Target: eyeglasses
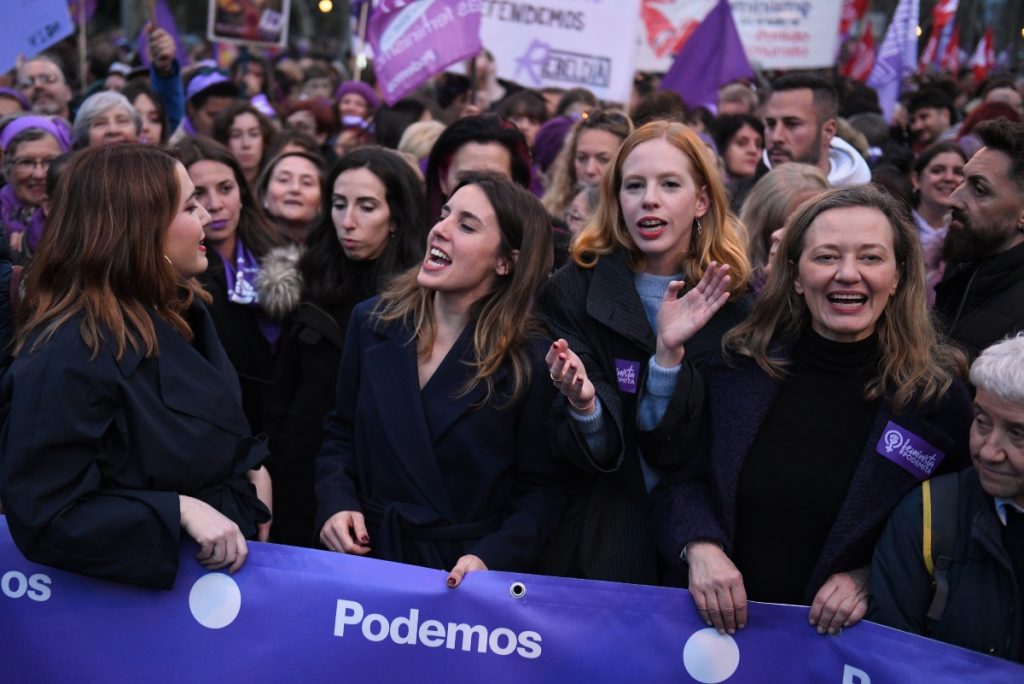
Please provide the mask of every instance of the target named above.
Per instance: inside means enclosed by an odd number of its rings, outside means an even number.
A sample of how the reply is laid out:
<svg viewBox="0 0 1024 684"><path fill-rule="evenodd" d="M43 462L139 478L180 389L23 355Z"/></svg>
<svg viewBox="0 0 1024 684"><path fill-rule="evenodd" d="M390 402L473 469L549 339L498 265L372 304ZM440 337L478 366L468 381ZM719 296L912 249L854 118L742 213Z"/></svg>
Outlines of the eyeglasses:
<svg viewBox="0 0 1024 684"><path fill-rule="evenodd" d="M25 76L20 79L19 84L22 89L26 89L34 86L37 82L44 85L51 85L57 83L60 78L59 74L47 73L44 73L32 76Z"/></svg>
<svg viewBox="0 0 1024 684"><path fill-rule="evenodd" d="M15 158L12 163L13 166L18 173L27 175L33 172L38 165L46 173L56 157L36 158L24 158Z"/></svg>

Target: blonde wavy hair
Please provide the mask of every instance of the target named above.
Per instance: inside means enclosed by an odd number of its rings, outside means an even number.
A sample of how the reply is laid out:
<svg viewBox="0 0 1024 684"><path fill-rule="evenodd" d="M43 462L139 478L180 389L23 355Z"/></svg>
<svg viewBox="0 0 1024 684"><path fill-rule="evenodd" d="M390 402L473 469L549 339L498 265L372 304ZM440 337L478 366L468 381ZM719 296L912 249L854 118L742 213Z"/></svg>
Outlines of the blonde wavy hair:
<svg viewBox="0 0 1024 684"><path fill-rule="evenodd" d="M645 260L626 228L618 197L623 178L622 171L624 162L639 145L652 140L664 139L685 154L689 161L691 177L698 189L705 188L709 201L708 211L700 218L700 230L691 230L691 244L680 265L683 276L688 283L695 284L702 278L711 261L729 265L732 279L729 291L734 295L745 291L750 274L750 265L746 253L745 232L735 215L730 211L726 192L719 172L709 161L705 145L694 131L683 124L657 119L639 128L624 141L602 182L599 205L591 221L576 237L571 246L571 255L574 262L582 268L593 268L601 257L619 248L629 252L631 264L635 270L642 270Z"/></svg>

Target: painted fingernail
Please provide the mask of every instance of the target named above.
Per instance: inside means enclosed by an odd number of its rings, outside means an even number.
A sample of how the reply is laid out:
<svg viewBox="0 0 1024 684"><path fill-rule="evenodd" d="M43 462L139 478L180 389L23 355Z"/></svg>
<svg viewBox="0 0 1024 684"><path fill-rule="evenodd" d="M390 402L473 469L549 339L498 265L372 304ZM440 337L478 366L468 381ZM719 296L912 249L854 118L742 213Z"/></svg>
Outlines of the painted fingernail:
<svg viewBox="0 0 1024 684"><path fill-rule="evenodd" d="M368 536L364 535L360 538L361 543L365 545L369 543L369 539Z"/></svg>
<svg viewBox="0 0 1024 684"><path fill-rule="evenodd" d="M450 587L454 587L456 583L455 578L450 576L447 580L447 585Z"/></svg>

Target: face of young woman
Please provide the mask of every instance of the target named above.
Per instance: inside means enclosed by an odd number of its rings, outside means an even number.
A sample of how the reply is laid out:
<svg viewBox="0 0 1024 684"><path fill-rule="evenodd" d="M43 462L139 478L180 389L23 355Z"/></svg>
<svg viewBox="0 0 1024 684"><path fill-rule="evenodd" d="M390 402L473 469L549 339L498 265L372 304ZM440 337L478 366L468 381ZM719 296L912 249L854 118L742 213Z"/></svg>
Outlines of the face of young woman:
<svg viewBox="0 0 1024 684"><path fill-rule="evenodd" d="M706 188L697 186L694 181L690 161L686 154L664 139L655 139L638 144L624 161L622 167L622 181L619 191L619 202L626 228L637 247L645 256L645 272L658 275L671 275L679 272L683 259L690 247L694 220L703 216L710 205Z"/></svg>
<svg viewBox="0 0 1024 684"><path fill-rule="evenodd" d="M123 107L113 106L96 116L89 125L88 138L90 148L106 144L122 142L136 142L137 134L131 115Z"/></svg>
<svg viewBox="0 0 1024 684"><path fill-rule="evenodd" d="M872 334L892 295L896 292L899 276L894 250L893 229L885 215L877 209L866 207L850 207L825 211L815 219L805 234L803 250L798 262L794 288L803 298L810 314L812 329L824 338L839 342L852 342L865 339Z"/></svg>
<svg viewBox="0 0 1024 684"><path fill-rule="evenodd" d="M145 144L156 144L161 142L163 131L162 123L159 112L155 105L148 95L143 93L138 95L133 103L133 105L139 113L142 120L142 128L138 138L139 142Z"/></svg>
<svg viewBox="0 0 1024 684"><path fill-rule="evenodd" d="M210 216L202 205L196 200L195 187L184 167L179 162L176 166L180 196L178 210L174 218L165 231L163 243L164 255L181 277L186 278L193 277L205 271L207 264L206 248L204 244L205 228L210 222Z"/></svg>
<svg viewBox="0 0 1024 684"><path fill-rule="evenodd" d="M249 178L254 177L259 170L264 150L264 142L259 122L256 116L249 112L244 112L235 117L229 129L228 146Z"/></svg>
<svg viewBox="0 0 1024 684"><path fill-rule="evenodd" d="M267 187L266 202L266 209L272 217L296 224L309 224L317 217L320 208L321 192L319 172L314 164L307 159L297 156L289 156L279 161L272 173Z"/></svg>
<svg viewBox="0 0 1024 684"><path fill-rule="evenodd" d="M206 244L212 245L222 253L233 254L241 208L240 188L231 167L220 162L208 160L193 163L188 169L189 175L195 186L196 199L210 215L210 222L206 227Z"/></svg>
<svg viewBox="0 0 1024 684"><path fill-rule="evenodd" d="M499 276L509 273L509 262L499 254L501 236L496 215L485 193L477 186L470 185L460 188L443 208L441 218L428 235L427 253L417 279L420 286L437 292L447 297L460 300L468 306L490 292Z"/></svg>
<svg viewBox="0 0 1024 684"><path fill-rule="evenodd" d="M921 203L946 209L952 208L951 194L964 179L963 167L965 162L959 155L953 152L944 152L935 156L925 167L920 174L912 174L912 181L915 187L920 193Z"/></svg>
<svg viewBox="0 0 1024 684"><path fill-rule="evenodd" d="M346 116L356 116L363 119L367 118L369 106L365 99L359 94L350 92L343 95L338 104L339 119Z"/></svg>
<svg viewBox="0 0 1024 684"><path fill-rule="evenodd" d="M574 161L576 181L588 185L595 185L599 183L605 171L611 163L622 141L618 136L605 130L595 129L583 129L577 140L576 154Z"/></svg>
<svg viewBox="0 0 1024 684"><path fill-rule="evenodd" d="M393 228L384 185L378 177L366 167L348 170L340 174L334 184L332 195L332 218L342 249L348 258L354 260L370 260L378 258L385 250Z"/></svg>
<svg viewBox="0 0 1024 684"><path fill-rule="evenodd" d="M724 158L726 169L732 178L743 178L752 177L755 173L763 152L764 144L763 137L751 126L744 124L732 137L726 147Z"/></svg>

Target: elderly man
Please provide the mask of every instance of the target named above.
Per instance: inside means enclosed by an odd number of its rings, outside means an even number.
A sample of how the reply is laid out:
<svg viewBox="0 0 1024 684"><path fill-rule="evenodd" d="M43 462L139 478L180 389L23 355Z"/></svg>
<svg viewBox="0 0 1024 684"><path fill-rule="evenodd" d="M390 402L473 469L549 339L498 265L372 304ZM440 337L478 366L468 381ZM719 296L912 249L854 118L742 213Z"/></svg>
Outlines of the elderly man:
<svg viewBox="0 0 1024 684"><path fill-rule="evenodd" d="M908 496L893 513L875 551L871 577L870 601L867 619L988 654L1021 662L1024 657L1024 498L1024 346L1022 335L989 346L974 363L969 377L977 389L974 420L970 433L970 449L974 467L927 482Z"/></svg>
<svg viewBox="0 0 1024 684"><path fill-rule="evenodd" d="M964 180L952 194L952 218L943 248L943 254L947 262L944 278L936 288L936 309L945 318L949 335L973 356L997 340L1024 328L1024 124L1011 123L1004 119L982 123L975 129L984 146L963 166Z"/></svg>
<svg viewBox="0 0 1024 684"><path fill-rule="evenodd" d="M58 115L69 121L72 117L69 104L72 98L72 91L68 85L62 68L53 58L40 54L23 63L18 72L17 84L23 95L29 102L33 112L50 115Z"/></svg>
<svg viewBox="0 0 1024 684"><path fill-rule="evenodd" d="M787 162L800 162L816 166L826 173L831 186L846 186L868 183L871 178L870 170L864 158L850 145L836 136L838 96L834 88L825 79L796 73L780 77L772 83L773 92L765 107L765 139L764 162L768 168Z"/></svg>

